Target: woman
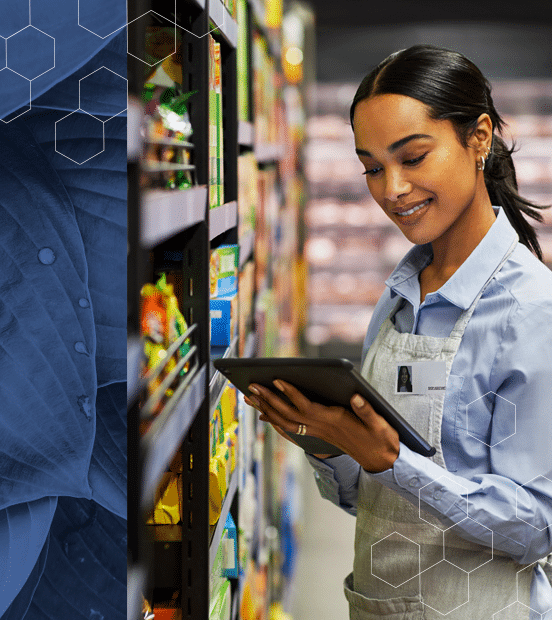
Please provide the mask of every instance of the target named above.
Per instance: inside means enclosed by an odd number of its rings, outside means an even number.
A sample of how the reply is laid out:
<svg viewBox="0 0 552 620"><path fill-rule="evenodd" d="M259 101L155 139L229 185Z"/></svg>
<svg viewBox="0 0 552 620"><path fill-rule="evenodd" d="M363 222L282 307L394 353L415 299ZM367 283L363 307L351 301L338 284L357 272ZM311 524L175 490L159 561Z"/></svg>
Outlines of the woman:
<svg viewBox="0 0 552 620"><path fill-rule="evenodd" d="M409 367L405 366L400 366L398 375L397 390L399 392L412 392L412 383L411 383Z"/></svg>
<svg viewBox="0 0 552 620"><path fill-rule="evenodd" d="M352 103L351 117L356 147L373 198L414 245L386 282L387 288L375 310L365 341L362 374L438 451L430 460L401 445L396 432L357 395L351 401L351 411L313 404L286 382L274 382L294 403L293 408L259 385L252 385L250 401L276 429L295 432L304 423L307 434L330 441L346 453L336 458L309 455L321 493L357 517L354 567L344 584L352 618L435 619L474 620L539 618L552 608L552 588L546 574L552 545L552 406L549 396L552 362L552 273L539 261L541 254L536 235L522 214L541 219L534 205L519 196L511 154L500 136L504 124L493 105L489 84L474 64L458 53L429 46L416 46L390 55L363 80ZM418 394L397 394L397 366L415 363L443 369L447 389Z"/></svg>

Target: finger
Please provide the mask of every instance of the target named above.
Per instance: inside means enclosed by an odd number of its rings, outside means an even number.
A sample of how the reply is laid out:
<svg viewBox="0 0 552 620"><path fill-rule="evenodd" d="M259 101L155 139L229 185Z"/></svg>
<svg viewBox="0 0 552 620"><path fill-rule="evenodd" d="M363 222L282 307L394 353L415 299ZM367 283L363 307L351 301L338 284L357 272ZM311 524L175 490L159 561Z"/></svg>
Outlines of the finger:
<svg viewBox="0 0 552 620"><path fill-rule="evenodd" d="M278 434L282 436L285 439L296 445L298 445L282 428L278 426L273 424L272 426Z"/></svg>
<svg viewBox="0 0 552 620"><path fill-rule="evenodd" d="M248 397L254 399L261 404L255 408L260 410L263 414L260 419L268 422L274 426L278 426L287 432L296 433L299 426L300 422L293 420L298 415L297 411L279 398L274 395L270 402L264 400L265 393L270 398L271 391L260 386L253 385L252 388L258 390L260 395Z"/></svg>
<svg viewBox="0 0 552 620"><path fill-rule="evenodd" d="M257 398L253 396L250 397L244 396L244 402L248 405L262 412L261 405L261 401Z"/></svg>
<svg viewBox="0 0 552 620"><path fill-rule="evenodd" d="M355 394L351 399L350 403L353 411L367 426L371 427L379 421L378 418L384 419L378 415L367 401L360 394Z"/></svg>
<svg viewBox="0 0 552 620"><path fill-rule="evenodd" d="M312 403L303 393L288 382L279 379L272 382L276 388L286 395L296 408L300 411L308 411L311 409Z"/></svg>
<svg viewBox="0 0 552 620"><path fill-rule="evenodd" d="M257 384L251 384L248 389L254 394L250 398L256 398L258 401L267 405L273 410L277 412L281 417L289 421L294 420L297 416L297 410L291 405L276 394L270 389Z"/></svg>

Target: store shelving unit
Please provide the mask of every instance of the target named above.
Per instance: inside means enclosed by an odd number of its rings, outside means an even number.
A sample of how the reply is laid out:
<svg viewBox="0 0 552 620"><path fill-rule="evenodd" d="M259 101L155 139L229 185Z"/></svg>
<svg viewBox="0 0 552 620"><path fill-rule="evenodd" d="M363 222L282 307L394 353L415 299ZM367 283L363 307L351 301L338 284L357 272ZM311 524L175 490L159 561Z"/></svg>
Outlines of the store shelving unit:
<svg viewBox="0 0 552 620"><path fill-rule="evenodd" d="M129 32L128 209L129 215L128 326L129 508L128 620L138 620L143 596L154 604L176 596L183 620L207 620L209 613L211 572L229 512L238 520L242 471L233 471L217 525L209 527L209 422L228 382L214 368L212 360L221 356L255 356L266 335L255 331L253 317L259 314L259 300L269 292L272 279L267 273L262 288L257 289L245 320L249 332L235 337L227 348L210 347L209 310L209 252L219 244L238 243L240 273L255 260L256 229L239 234L238 157L244 153L254 153L259 169L277 170L286 153L281 143L258 141L255 130L255 111L251 105L248 120L238 120L237 64L238 24L221 0L160 0L141 0L129 8ZM170 33L175 29L181 42L182 92L196 91L187 103L193 131L189 144L165 138L154 140L156 145L183 148L191 154L188 169L193 170L194 186L180 191L151 187L150 179L161 171L175 168L175 164L157 164L145 161L144 153L152 139L144 137L145 112L141 99L146 78L155 68L148 60L147 35L152 26ZM140 337L140 290L145 283L153 283L161 272L169 274L189 329L167 349L166 364L184 341L189 341L190 351L156 389L152 386L163 371L161 364L143 378L144 343ZM224 204L209 209L208 36L208 32L221 44L224 151ZM174 457L179 454L183 467L180 475L181 497L181 522L176 525L145 525L161 480ZM266 38L270 53L279 54L278 34L265 28L265 9L261 0L247 0L248 38L254 29ZM263 490L271 468L258 463L254 466L259 477L259 511L266 511ZM238 618L243 583L232 584L232 618ZM252 77L251 44L249 40L249 71ZM170 385L173 395L166 398L166 388ZM271 442L267 439L264 450L270 450ZM270 463L269 453L260 458ZM268 522L265 514L258 523ZM187 373L178 374L186 364Z"/></svg>

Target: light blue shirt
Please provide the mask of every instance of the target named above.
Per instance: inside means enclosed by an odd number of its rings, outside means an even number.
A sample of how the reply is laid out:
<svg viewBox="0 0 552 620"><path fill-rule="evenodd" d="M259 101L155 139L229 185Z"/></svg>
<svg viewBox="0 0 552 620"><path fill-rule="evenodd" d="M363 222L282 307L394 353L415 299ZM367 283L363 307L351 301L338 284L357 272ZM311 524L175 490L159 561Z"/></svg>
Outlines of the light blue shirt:
<svg viewBox="0 0 552 620"><path fill-rule="evenodd" d="M372 476L417 506L420 497L425 510L456 523L459 535L478 541L478 521L494 532L494 548L505 552L521 564L531 564L552 552L552 272L532 255L525 246L520 243L484 292L468 324L452 366L445 397L441 442L447 470L401 444L399 456L391 469ZM453 276L438 291L428 294L420 305L419 273L432 259L430 244L412 248L386 281L387 288L376 306L364 343L363 360L384 321L402 297L402 305L393 319L398 332L439 337L448 337L460 313L469 307L494 271L515 238L515 232L502 209L495 209L498 217L484 238ZM354 515L356 510L360 466L349 456L344 455L323 461L309 456L321 494ZM539 567L535 571L531 597L541 608L552 607L552 588ZM433 482L438 478L438 493Z"/></svg>

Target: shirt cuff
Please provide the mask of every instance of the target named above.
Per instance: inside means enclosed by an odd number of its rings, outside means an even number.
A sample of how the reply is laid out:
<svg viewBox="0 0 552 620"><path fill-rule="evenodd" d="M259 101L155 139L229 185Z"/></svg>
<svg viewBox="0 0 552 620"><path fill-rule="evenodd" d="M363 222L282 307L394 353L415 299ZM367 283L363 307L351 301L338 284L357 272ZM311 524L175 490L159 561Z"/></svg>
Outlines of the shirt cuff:
<svg viewBox="0 0 552 620"><path fill-rule="evenodd" d="M360 465L348 455L342 455L323 460L309 454L305 454L307 459L314 469L315 480L322 497L329 500L349 513L355 515L356 511L358 492L358 482L360 471Z"/></svg>
<svg viewBox="0 0 552 620"><path fill-rule="evenodd" d="M469 490L466 486L458 481L458 476L451 474L445 469L427 458L413 451L401 442L399 455L391 468L380 473L370 474L374 479L394 490L414 504L419 503L421 509L425 509L432 514L441 518L446 518L455 522L467 516L467 498ZM468 482L464 478L461 482Z"/></svg>

